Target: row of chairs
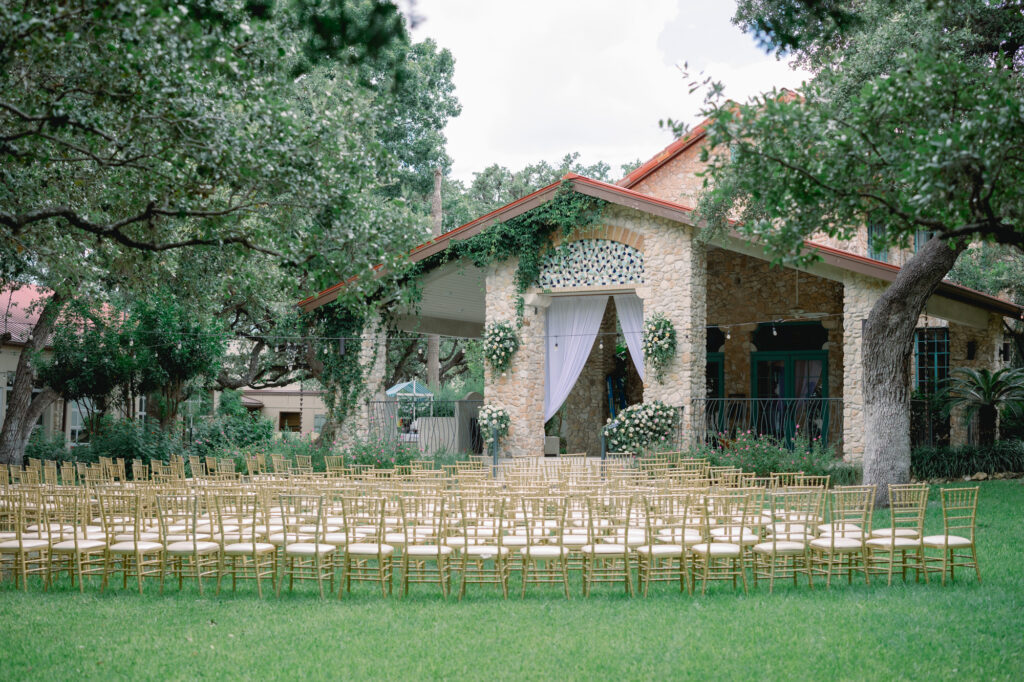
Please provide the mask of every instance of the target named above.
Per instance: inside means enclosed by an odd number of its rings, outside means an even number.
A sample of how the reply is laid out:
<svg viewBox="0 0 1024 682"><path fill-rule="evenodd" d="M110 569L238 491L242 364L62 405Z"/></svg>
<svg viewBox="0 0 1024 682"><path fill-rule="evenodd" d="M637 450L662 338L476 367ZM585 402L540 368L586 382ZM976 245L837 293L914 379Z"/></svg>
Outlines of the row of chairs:
<svg viewBox="0 0 1024 682"><path fill-rule="evenodd" d="M434 582L446 597L457 570L460 598L472 583L496 583L507 597L510 571L521 571L523 593L532 584L560 584L568 598L570 570L580 572L585 596L597 583L619 583L628 594L636 587L646 595L651 582L673 580L691 594L698 582L703 593L710 581L725 580L746 590L748 579L768 581L770 592L776 580L823 577L829 586L835 576L878 575L924 576L941 571L943 583L958 568L974 568L980 582L974 535L978 488L942 489L943 534L924 535L927 485L890 486L890 527L872 530L874 486L848 486L826 491L822 487L649 489L631 492L609 489L572 494L540 489L515 492L485 487L450 492L437 487L379 488L338 484L330 479L267 482L256 484L187 483L183 484L117 483L94 487L9 485L0 501L0 559L23 588L34 574L47 586L64 572L83 590L83 577L101 576L104 590L112 576L120 575L123 588L134 578L141 593L144 579L196 580L202 593L204 581L254 579L260 596L267 579L278 594L284 581L316 580L321 596L340 576L339 597L356 581L374 581L389 595L397 565L404 595L410 583Z"/></svg>

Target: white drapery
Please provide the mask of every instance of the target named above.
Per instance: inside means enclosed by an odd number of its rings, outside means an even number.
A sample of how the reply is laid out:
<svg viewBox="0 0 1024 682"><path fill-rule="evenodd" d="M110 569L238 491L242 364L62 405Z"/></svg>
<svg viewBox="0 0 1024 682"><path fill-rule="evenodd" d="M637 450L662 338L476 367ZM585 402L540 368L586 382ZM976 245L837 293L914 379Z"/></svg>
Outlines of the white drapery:
<svg viewBox="0 0 1024 682"><path fill-rule="evenodd" d="M643 301L634 294L620 294L614 296L615 303L618 319L624 335L629 352L641 380L645 379L645 365L642 340L643 334Z"/></svg>
<svg viewBox="0 0 1024 682"><path fill-rule="evenodd" d="M558 411L572 390L588 358L600 327L609 296L586 296L555 297L547 311L544 416L545 423Z"/></svg>

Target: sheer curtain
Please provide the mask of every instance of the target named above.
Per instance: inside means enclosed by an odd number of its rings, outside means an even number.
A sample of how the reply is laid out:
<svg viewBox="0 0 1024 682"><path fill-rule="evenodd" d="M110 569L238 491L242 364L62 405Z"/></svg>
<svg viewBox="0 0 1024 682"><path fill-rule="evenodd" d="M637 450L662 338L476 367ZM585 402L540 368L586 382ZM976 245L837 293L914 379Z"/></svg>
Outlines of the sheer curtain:
<svg viewBox="0 0 1024 682"><path fill-rule="evenodd" d="M572 390L589 356L601 323L609 296L572 296L554 298L547 312L547 328L545 374L544 421L549 420L560 408Z"/></svg>
<svg viewBox="0 0 1024 682"><path fill-rule="evenodd" d="M643 302L634 294L613 295L617 314L631 357L641 380L645 379L645 366L642 341L643 331Z"/></svg>

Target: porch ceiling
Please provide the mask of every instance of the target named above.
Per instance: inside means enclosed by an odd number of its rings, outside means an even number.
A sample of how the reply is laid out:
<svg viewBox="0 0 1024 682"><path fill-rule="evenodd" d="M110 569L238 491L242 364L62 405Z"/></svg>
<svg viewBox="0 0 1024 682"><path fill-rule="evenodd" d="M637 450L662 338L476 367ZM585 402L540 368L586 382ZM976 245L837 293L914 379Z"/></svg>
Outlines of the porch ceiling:
<svg viewBox="0 0 1024 682"><path fill-rule="evenodd" d="M421 277L422 297L418 310L408 309L399 311L395 319L399 330L416 331L456 336L478 337L482 335L485 318L485 278L482 270L468 263L450 263L435 269Z"/></svg>

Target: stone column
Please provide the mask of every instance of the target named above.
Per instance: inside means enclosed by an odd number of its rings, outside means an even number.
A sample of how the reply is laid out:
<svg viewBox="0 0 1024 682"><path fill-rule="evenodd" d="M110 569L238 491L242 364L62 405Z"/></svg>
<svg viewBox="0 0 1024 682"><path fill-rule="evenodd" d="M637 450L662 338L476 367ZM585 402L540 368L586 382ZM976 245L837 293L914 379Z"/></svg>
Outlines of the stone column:
<svg viewBox="0 0 1024 682"><path fill-rule="evenodd" d="M1003 330L1001 316L989 313L987 329L980 329L952 322L949 323L949 367L951 371L958 368L985 369L993 372L1002 366L998 356ZM965 421L962 408L955 408L950 415L950 444L955 446L968 444L968 427ZM969 347L973 343L973 358L969 358Z"/></svg>
<svg viewBox="0 0 1024 682"><path fill-rule="evenodd" d="M658 381L654 369L647 363L644 384L644 401L658 400L684 410L684 439L700 431L696 427L698 420L703 419L703 400L706 394L706 288L707 284L706 247L695 240L693 228L645 216L645 285L637 288L637 295L643 299L645 320L660 312L672 322L677 334L677 355L665 370L662 380Z"/></svg>
<svg viewBox="0 0 1024 682"><path fill-rule="evenodd" d="M340 426L336 442L343 448L351 447L358 441L365 441L370 435L372 413L367 404L367 400L383 400L387 350L387 330L378 311L374 310L368 317L363 329L361 342L356 349L351 341L347 342L346 352L359 352L358 362L362 369L364 386L357 397L349 415Z"/></svg>
<svg viewBox="0 0 1024 682"><path fill-rule="evenodd" d="M509 369L503 373L494 371L488 362L484 361L485 403L507 409L511 419L509 434L501 441L500 450L503 457L532 456L543 456L544 434L543 412L545 359L545 308L532 306L526 308L522 326L518 330L520 345ZM485 299L486 303L485 324L504 320L516 325L516 304L518 297L514 280L518 258L487 267Z"/></svg>
<svg viewBox="0 0 1024 682"><path fill-rule="evenodd" d="M862 276L847 272L843 284L843 326L842 330L843 346L843 459L848 462L861 461L864 453L864 434L865 426L863 384L864 379L862 350L863 344L863 325L875 302L884 289L884 284L873 282Z"/></svg>

